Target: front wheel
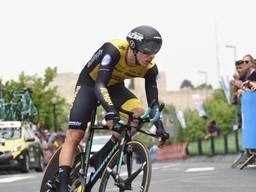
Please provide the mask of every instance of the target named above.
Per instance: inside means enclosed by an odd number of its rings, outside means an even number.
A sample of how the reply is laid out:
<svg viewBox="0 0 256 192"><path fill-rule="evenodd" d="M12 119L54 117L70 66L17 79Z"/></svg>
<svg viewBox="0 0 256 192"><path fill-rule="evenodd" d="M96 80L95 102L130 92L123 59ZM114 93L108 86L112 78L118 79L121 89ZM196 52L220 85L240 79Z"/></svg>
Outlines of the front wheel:
<svg viewBox="0 0 256 192"><path fill-rule="evenodd" d="M147 192L149 188L151 176L151 164L149 156L148 149L141 143L137 141L132 141L127 143L124 157L126 158L122 160L120 172L119 176L117 176L116 172L120 151L116 152L106 167L102 176L99 190L100 192L111 191L120 191L122 192L127 190L131 191L142 192Z"/></svg>

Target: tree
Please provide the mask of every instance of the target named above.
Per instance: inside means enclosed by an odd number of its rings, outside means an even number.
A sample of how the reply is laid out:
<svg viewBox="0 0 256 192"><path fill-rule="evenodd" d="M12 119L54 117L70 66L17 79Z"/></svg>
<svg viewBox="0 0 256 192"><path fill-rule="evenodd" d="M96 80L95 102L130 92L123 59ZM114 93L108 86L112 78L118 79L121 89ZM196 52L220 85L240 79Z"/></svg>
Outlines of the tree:
<svg viewBox="0 0 256 192"><path fill-rule="evenodd" d="M232 130L233 125L235 122L235 116L236 118L235 110L235 106L233 105L229 105L226 100L226 98L222 89L218 89L214 91L214 92L211 99L208 100L205 104L208 110L209 118L210 119L214 119L221 128L221 132L228 132Z"/></svg>
<svg viewBox="0 0 256 192"><path fill-rule="evenodd" d="M199 85L193 88L196 89L201 90L204 89L213 89L212 85L211 84L207 84L207 85L204 83Z"/></svg>
<svg viewBox="0 0 256 192"><path fill-rule="evenodd" d="M180 86L180 89L187 88L192 88L190 89L194 88L193 83L192 85L191 81L185 79L185 81L184 79Z"/></svg>
<svg viewBox="0 0 256 192"><path fill-rule="evenodd" d="M221 128L221 134L226 133L232 131L232 127L235 121L235 110L234 106L230 105L226 102L225 96L223 90L219 89L216 89L210 99L204 103L204 105L207 109L208 113L208 119L205 119L199 116L196 110L188 110L184 112L184 116L186 121L186 128L182 129L180 125L179 128L179 136L178 140L181 141L194 141L203 137L207 132L207 127L208 121L213 120L215 120L220 128Z"/></svg>
<svg viewBox="0 0 256 192"><path fill-rule="evenodd" d="M50 87L49 85L57 74L57 68L50 68L48 67L45 71L44 76L40 77L37 75L30 75L32 76L26 75L23 71L19 76L18 81L10 80L5 82L3 86L5 91L4 95L7 101L10 101L12 96L11 91L16 90L22 90L26 88L30 84L32 91L32 98L33 102L37 108L38 112L38 117L33 120L33 123L37 123L39 122L43 124L46 129L49 129L53 127L53 103L52 105L51 100L54 96L56 99L57 127L62 127L67 124L68 110L69 107L64 98L61 97L57 92L56 87Z"/></svg>

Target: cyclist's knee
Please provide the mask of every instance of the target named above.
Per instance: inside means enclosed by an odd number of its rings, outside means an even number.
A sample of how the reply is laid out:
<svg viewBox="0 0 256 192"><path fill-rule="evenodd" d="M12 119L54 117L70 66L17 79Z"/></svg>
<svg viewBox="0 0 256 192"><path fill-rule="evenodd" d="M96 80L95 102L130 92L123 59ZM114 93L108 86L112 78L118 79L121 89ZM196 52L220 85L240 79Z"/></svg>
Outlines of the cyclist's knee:
<svg viewBox="0 0 256 192"><path fill-rule="evenodd" d="M81 130L69 129L66 134L65 143L66 144L75 146L79 144L79 143L84 136L84 131Z"/></svg>
<svg viewBox="0 0 256 192"><path fill-rule="evenodd" d="M144 110L143 108L133 108L132 111L134 114L134 116L139 116L143 115L145 111Z"/></svg>
<svg viewBox="0 0 256 192"><path fill-rule="evenodd" d="M132 109L132 111L133 112L135 117L137 117L143 115L145 113L144 109L140 108L136 108ZM140 124L138 124L140 123L136 120L132 122L132 126L139 127L143 126ZM136 129L134 128L132 128L131 133L133 137L136 133Z"/></svg>

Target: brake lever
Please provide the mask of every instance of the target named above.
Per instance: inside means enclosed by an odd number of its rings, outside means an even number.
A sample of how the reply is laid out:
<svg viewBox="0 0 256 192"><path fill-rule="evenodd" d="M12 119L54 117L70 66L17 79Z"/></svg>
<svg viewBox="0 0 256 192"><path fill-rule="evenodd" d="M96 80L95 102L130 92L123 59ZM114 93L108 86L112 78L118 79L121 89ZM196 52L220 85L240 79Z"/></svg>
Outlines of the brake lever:
<svg viewBox="0 0 256 192"><path fill-rule="evenodd" d="M151 124L152 123L156 122L159 118L163 109L165 105L163 102L162 104L159 105L161 106L159 106L157 111L153 118L151 119L150 120Z"/></svg>

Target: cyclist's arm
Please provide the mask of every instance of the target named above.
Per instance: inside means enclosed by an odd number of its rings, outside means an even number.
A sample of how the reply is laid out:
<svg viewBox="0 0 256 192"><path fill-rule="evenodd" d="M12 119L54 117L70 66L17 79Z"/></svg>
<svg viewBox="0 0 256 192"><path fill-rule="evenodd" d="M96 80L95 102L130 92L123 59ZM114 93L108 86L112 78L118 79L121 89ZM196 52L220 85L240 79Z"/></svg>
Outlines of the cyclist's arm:
<svg viewBox="0 0 256 192"><path fill-rule="evenodd" d="M157 82L158 74L158 69L156 65L148 71L144 77L145 79L145 88L147 99L148 105L149 105L155 100L157 105L154 106L152 111L150 115L150 117L153 117L156 112L157 109L159 105L158 94ZM162 122L161 119L157 119L159 120L155 123L156 128L161 131L164 131L165 133L165 130Z"/></svg>
<svg viewBox="0 0 256 192"><path fill-rule="evenodd" d="M103 50L102 58L101 60L98 74L96 79L95 86L95 91L97 98L103 107L107 112L115 112L114 106L108 91L107 86L107 85L111 78L111 75L115 65L117 64L119 59L120 59L120 54L118 50L111 44L110 43L106 43L102 46Z"/></svg>

